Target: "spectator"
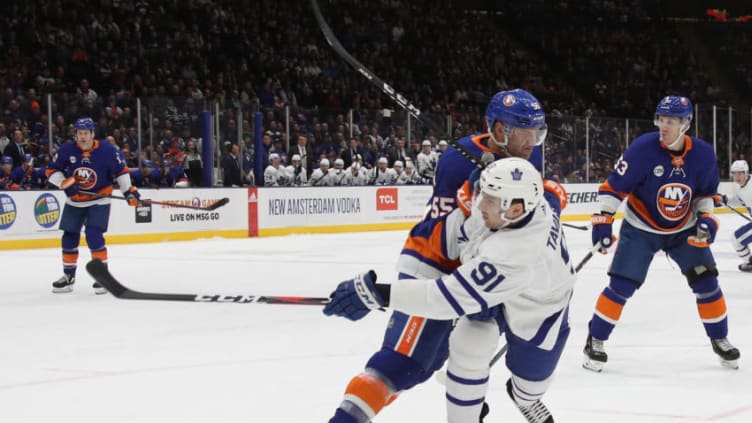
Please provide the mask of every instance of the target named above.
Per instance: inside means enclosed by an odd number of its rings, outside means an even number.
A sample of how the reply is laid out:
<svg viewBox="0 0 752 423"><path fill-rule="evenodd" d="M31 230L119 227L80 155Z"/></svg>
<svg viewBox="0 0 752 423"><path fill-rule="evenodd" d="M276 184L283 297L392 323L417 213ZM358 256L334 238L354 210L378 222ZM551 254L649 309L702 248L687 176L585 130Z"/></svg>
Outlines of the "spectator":
<svg viewBox="0 0 752 423"><path fill-rule="evenodd" d="M228 187L239 187L243 186L240 166L238 161L239 147L236 143L230 146L230 151L225 155L222 161L223 177L223 186Z"/></svg>

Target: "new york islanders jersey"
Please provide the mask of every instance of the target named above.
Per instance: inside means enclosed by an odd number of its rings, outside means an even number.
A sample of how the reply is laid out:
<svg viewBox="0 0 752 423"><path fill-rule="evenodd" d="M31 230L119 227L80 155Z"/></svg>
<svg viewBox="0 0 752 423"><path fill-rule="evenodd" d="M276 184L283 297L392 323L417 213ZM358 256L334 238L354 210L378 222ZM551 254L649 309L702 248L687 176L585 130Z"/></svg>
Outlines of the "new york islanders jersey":
<svg viewBox="0 0 752 423"><path fill-rule="evenodd" d="M449 147L439 160L433 182L433 193L424 219L411 229L396 266L398 272L415 277L427 277L434 278L451 272L459 265L459 261L447 258L447 246L444 231L444 221L440 218L457 208L456 197L457 191L464 183L476 166L452 147ZM491 152L488 146L491 141L488 133L460 138L457 142L479 161L484 152ZM540 147L535 147L530 158L531 163L540 171L542 167L542 153ZM507 156L494 155L496 160Z"/></svg>
<svg viewBox="0 0 752 423"><path fill-rule="evenodd" d="M85 152L80 149L76 143L66 143L61 145L49 166L47 172L50 182L57 186L67 177L74 176L78 183L80 190L96 193L102 195L111 195L113 188L113 183L117 177L120 189L124 191L131 188L129 170L123 161L119 152L114 146L107 142L100 142L95 139L92 149ZM95 196L83 194L79 194L71 198L67 198L65 203L78 207L85 207L96 204L110 204L110 198L99 198ZM119 178L122 174L126 177Z"/></svg>
<svg viewBox="0 0 752 423"><path fill-rule="evenodd" d="M638 137L618 160L608 178L599 188L599 202L608 211L615 211L626 197L625 220L639 229L654 233L672 233L679 232L696 224L696 210L713 211L712 196L716 194L719 183L719 174L715 155L711 146L703 140L685 135L685 149L681 152L671 152L661 145L658 132L651 132Z"/></svg>
<svg viewBox="0 0 752 423"><path fill-rule="evenodd" d="M542 201L534 213L524 219L520 227L488 230L477 211L466 220L460 210L455 210L444 222L453 227L453 222L461 224L461 230L447 230L448 244L460 246L461 266L449 274L436 279L409 280L391 285L390 307L408 314L444 320L481 311L503 303L505 317L513 334L549 351L554 345L561 325L567 317L566 310L576 277L571 261L559 217L546 201Z"/></svg>

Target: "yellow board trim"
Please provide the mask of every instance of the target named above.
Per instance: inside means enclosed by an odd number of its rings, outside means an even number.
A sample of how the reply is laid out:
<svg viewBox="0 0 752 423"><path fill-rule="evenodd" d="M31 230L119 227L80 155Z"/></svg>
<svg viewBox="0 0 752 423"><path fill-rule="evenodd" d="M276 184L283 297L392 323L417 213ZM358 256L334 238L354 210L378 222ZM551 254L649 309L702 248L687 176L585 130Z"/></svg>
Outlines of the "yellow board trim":
<svg viewBox="0 0 752 423"><path fill-rule="evenodd" d="M243 230L206 231L192 232L158 233L148 234L110 235L105 234L106 244L114 244L151 243L170 241L184 241L217 237L224 238L248 238L248 230ZM0 241L0 250L30 249L41 248L60 248L61 237L29 240L18 240ZM85 237L81 236L81 247L86 245Z"/></svg>
<svg viewBox="0 0 752 423"><path fill-rule="evenodd" d="M248 230L238 230L183 232L144 234L116 235L105 235L106 243L111 244L152 243L171 241L186 241L218 237L223 238L248 238ZM259 237L281 236L295 234L316 234L400 230L409 230L418 222L394 222L389 223L327 226L276 228L259 229ZM60 248L60 237L52 238L25 240L6 240L0 241L0 250L36 249L41 248ZM591 214L562 215L562 221L590 221ZM732 213L727 208L716 208L714 213L719 214ZM616 213L615 218L623 218L623 213ZM87 245L83 236L80 241L82 246ZM737 209L745 213L746 209Z"/></svg>

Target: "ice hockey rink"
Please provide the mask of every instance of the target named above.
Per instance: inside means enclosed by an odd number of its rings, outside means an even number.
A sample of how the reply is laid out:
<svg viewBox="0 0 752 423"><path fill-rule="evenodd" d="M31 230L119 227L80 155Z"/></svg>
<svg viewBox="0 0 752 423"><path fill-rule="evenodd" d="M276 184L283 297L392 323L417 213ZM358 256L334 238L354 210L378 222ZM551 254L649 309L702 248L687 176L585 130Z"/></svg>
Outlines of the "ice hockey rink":
<svg viewBox="0 0 752 423"><path fill-rule="evenodd" d="M51 294L50 283L61 275L59 248L2 252L0 311L0 422L111 422L326 422L342 398L345 386L379 346L388 315L377 311L359 322L323 316L320 306L135 301L94 294L83 266L89 258L88 249L82 249L76 290L68 294ZM582 349L595 300L606 283L606 271L611 256L597 256L581 270L571 306L572 334L545 402L558 422L636 423L691 422L746 423L752 421L752 274L741 273L730 240L732 230L744 222L739 216L724 213L718 240L713 246L729 311L730 341L742 351L739 371L722 368L712 351L697 315L694 297L677 268L661 253L655 257L647 282L626 307L620 323L606 346L610 361L601 375L581 368ZM124 284L136 290L183 293L326 296L341 281L372 267L384 281L394 278L393 264L406 234L398 231L244 239L220 239L141 245L110 245L110 271ZM405 393L377 417L377 422L445 422L443 387L433 379ZM502 362L493 368L488 400L492 410L485 422L524 422L503 389L508 373ZM569 250L576 261L589 251L590 232L567 229Z"/></svg>

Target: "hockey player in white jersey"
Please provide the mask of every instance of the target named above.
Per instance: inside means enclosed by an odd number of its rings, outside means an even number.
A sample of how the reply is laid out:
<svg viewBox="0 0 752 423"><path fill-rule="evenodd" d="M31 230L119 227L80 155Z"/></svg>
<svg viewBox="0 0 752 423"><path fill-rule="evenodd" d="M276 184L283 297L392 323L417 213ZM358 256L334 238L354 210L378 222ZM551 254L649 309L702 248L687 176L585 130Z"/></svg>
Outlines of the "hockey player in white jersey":
<svg viewBox="0 0 752 423"><path fill-rule="evenodd" d="M465 221L464 213L457 209L445 217L448 255L461 258L462 264L455 272L437 279L415 280L394 284L376 283L376 274L372 271L340 283L323 313L358 320L374 309L386 307L406 313L433 319L460 318L450 338L447 390L447 415L450 423L465 423L477 421L487 388L490 361L496 348L501 327L508 346L506 363L513 376L507 383L507 392L530 423L553 423L553 417L541 400L549 385L569 334L568 307L575 279L575 275L556 208L543 199L543 182L535 167L523 158L506 158L494 162L483 171L473 201L472 215ZM487 310L498 305L501 309L496 320L477 321L468 319L467 315Z"/></svg>
<svg viewBox="0 0 752 423"><path fill-rule="evenodd" d="M333 176L335 186L339 186L343 184L342 183L346 175L346 171L344 168L344 160L340 158L337 158L334 163L334 168L330 172Z"/></svg>
<svg viewBox="0 0 752 423"><path fill-rule="evenodd" d="M412 161L407 161L406 164L405 169L399 176L396 183L398 185L413 185L424 184L424 179L418 174Z"/></svg>
<svg viewBox="0 0 752 423"><path fill-rule="evenodd" d="M358 162L354 162L346 171L341 185L346 186L363 186L367 184L368 178L366 173Z"/></svg>
<svg viewBox="0 0 752 423"><path fill-rule="evenodd" d="M329 171L330 164L328 159L324 158L319 161L319 168L313 171L310 179L308 183L309 186L334 186L335 179L334 178L334 173Z"/></svg>
<svg viewBox="0 0 752 423"><path fill-rule="evenodd" d="M421 151L417 156L417 167L418 172L422 177L431 180L434 175L436 166L438 162L439 156L432 148L431 141L429 140L424 140L421 147Z"/></svg>
<svg viewBox="0 0 752 423"><path fill-rule="evenodd" d="M293 154L291 161L291 165L287 166L286 169L291 186L303 186L307 184L307 179L305 166L304 168L299 154Z"/></svg>
<svg viewBox="0 0 752 423"><path fill-rule="evenodd" d="M749 214L752 203L752 184L750 184L749 166L746 160L738 160L733 162L730 169L735 188L734 195L727 197L724 196L722 201L728 206L733 207L742 207L746 208ZM746 272L752 272L752 256L750 252L749 244L752 243L752 222L749 222L737 228L734 232L733 245L738 255L744 262L738 266L739 270Z"/></svg>
<svg viewBox="0 0 752 423"><path fill-rule="evenodd" d="M397 178L397 173L392 169L387 167L388 161L386 157L380 157L377 162L377 166L371 169L369 177L369 185L395 185Z"/></svg>
<svg viewBox="0 0 752 423"><path fill-rule="evenodd" d="M264 171L264 187L281 187L289 185L289 180L287 169L281 165L281 160L278 154L272 152L269 156L270 163Z"/></svg>

